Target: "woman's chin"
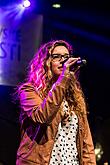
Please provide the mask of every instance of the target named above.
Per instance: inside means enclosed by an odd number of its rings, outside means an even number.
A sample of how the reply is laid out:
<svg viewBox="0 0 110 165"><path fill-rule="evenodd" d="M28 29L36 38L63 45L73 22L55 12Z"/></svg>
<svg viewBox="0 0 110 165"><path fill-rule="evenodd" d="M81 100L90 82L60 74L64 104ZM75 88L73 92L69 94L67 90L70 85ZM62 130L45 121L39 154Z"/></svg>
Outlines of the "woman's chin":
<svg viewBox="0 0 110 165"><path fill-rule="evenodd" d="M56 75L59 76L62 74L62 70L60 69Z"/></svg>

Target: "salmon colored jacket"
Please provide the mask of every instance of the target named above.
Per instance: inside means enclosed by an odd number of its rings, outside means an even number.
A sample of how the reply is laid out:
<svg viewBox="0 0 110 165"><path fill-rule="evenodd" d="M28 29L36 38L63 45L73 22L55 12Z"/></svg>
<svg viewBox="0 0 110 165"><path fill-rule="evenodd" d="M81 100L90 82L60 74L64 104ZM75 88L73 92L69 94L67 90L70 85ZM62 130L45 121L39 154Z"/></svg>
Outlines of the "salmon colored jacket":
<svg viewBox="0 0 110 165"><path fill-rule="evenodd" d="M46 98L44 99L41 98L36 91L34 86L30 83L25 83L20 89L20 93L19 91L20 97L21 113L20 117L22 134L21 135L21 141L17 153L16 165L49 165L50 158L51 154L58 128L59 124L63 119L64 117L64 113L62 107L62 102L66 93L66 88L68 87L69 83L69 77L67 76L60 76L56 83L53 85ZM87 115L85 115L87 130L87 135L85 138L82 133L82 128L80 125L80 117L78 117L79 121L79 127L77 137L77 146L79 158L80 165L96 165L95 155L94 150L93 143L87 119Z"/></svg>

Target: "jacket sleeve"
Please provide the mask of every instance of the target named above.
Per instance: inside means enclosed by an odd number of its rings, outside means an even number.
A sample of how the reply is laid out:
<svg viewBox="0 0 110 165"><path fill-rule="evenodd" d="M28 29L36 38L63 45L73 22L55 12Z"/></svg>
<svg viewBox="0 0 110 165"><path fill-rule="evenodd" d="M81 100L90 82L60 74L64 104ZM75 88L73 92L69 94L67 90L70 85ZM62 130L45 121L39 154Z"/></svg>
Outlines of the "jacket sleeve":
<svg viewBox="0 0 110 165"><path fill-rule="evenodd" d="M96 165L96 160L95 155L93 142L90 129L87 117L86 115L87 132L87 135L85 139L84 137L83 146L83 165Z"/></svg>
<svg viewBox="0 0 110 165"><path fill-rule="evenodd" d="M29 83L24 84L21 88L20 91L20 104L22 109L27 113L28 117L31 117L34 122L45 123L50 124L53 119L58 111L64 97L66 90L66 88L68 84L68 80L69 78L65 76L60 76L56 83L55 82L52 88L49 92L46 98L43 100L40 98L35 89L33 85Z"/></svg>

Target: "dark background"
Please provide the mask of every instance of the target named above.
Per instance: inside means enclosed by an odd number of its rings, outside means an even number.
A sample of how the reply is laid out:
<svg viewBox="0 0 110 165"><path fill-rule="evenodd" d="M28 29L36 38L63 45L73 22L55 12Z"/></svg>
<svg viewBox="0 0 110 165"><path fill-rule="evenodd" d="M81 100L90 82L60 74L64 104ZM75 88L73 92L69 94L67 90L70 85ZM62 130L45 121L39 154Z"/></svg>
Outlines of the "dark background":
<svg viewBox="0 0 110 165"><path fill-rule="evenodd" d="M43 28L43 43L47 42L51 40L59 39L63 39L67 41L75 47L77 55L87 60L87 65L81 69L80 78L82 85L83 90L87 101L89 114L88 117L92 134L93 136L94 146L98 141L102 146L104 152L101 159L97 164L102 164L107 161L110 161L110 102L109 98L110 88L110 34L109 30L110 28L110 10L109 6L108 1L90 0L91 1L84 0L76 1L56 0L33 0L32 6L33 6L32 12L36 14L43 14L44 19ZM18 123L19 110L17 101L15 105L12 101L12 95L15 87L10 86L6 86L0 85L0 161L7 165L15 165L16 151L19 144L20 135L19 130L19 121ZM0 6L3 7L12 3L16 3L19 1L11 0L0 1ZM62 6L60 9L55 9L50 6L54 3L52 2L60 2Z"/></svg>

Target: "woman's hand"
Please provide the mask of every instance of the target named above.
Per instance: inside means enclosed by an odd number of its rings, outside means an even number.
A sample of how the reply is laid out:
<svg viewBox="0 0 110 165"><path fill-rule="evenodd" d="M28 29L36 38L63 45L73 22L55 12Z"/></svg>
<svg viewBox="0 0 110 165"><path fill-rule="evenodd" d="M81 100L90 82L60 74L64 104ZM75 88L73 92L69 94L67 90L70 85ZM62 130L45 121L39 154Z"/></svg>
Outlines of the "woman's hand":
<svg viewBox="0 0 110 165"><path fill-rule="evenodd" d="M76 62L81 59L80 57L76 58L71 58L73 57L70 58L64 63L63 68L63 73L66 74L70 73L70 72L74 73L81 67L79 66L75 67Z"/></svg>

